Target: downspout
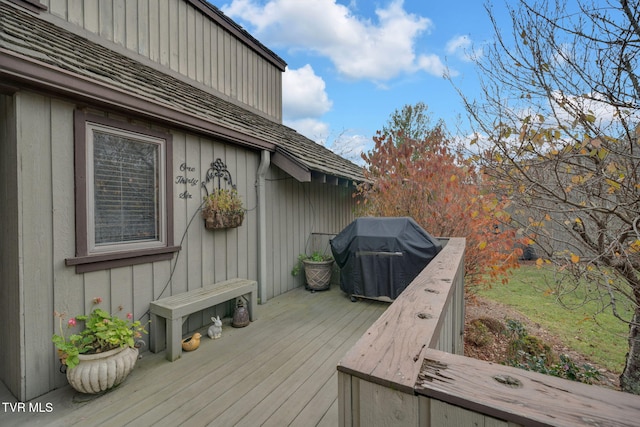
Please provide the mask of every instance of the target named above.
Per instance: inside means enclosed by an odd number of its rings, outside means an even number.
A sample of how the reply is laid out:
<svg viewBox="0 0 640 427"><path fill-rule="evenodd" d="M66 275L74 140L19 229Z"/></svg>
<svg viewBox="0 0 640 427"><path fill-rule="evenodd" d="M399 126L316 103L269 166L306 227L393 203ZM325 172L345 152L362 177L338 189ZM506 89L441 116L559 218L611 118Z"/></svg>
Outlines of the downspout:
<svg viewBox="0 0 640 427"><path fill-rule="evenodd" d="M257 192L258 232L258 270L259 300L261 305L267 303L267 241L266 232L267 228L266 219L266 211L267 207L266 198L266 185L265 187L266 175L270 166L270 152L264 149L261 153L261 161L257 173Z"/></svg>

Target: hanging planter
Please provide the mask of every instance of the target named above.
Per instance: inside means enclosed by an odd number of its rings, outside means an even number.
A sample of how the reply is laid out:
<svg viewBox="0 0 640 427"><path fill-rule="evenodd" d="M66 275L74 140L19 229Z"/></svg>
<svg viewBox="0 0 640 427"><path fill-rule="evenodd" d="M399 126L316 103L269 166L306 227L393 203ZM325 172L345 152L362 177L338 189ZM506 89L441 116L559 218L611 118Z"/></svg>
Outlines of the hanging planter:
<svg viewBox="0 0 640 427"><path fill-rule="evenodd" d="M214 230L218 229L233 228L238 227L242 224L244 217L244 209L241 201L235 189L230 190L226 189L217 189L205 197L205 202L202 212L202 216L205 221L205 228Z"/></svg>
<svg viewBox="0 0 640 427"><path fill-rule="evenodd" d="M244 218L244 212L234 213L223 212L213 211L215 212L208 213L206 217L203 213L205 221L205 228L210 229L217 230L215 229L235 228L241 226Z"/></svg>

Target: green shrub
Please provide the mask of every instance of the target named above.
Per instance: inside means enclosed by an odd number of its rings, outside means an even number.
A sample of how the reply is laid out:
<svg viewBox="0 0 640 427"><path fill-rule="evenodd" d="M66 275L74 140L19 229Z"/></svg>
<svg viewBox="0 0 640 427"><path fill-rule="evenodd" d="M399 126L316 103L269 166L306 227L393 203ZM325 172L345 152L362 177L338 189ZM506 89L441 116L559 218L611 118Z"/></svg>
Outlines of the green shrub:
<svg viewBox="0 0 640 427"><path fill-rule="evenodd" d="M592 361L616 374L620 374L624 368L625 356L628 350L628 324L615 317L610 307L602 308L600 300L592 301L597 292L589 292L589 283L586 279L574 292L558 294L556 283L559 278L558 271L545 267L539 268L534 265L523 265L513 273L508 285L504 286L497 284L480 292L480 296L513 308L558 337L567 347L578 352ZM624 304L618 304L618 314L626 320L630 320L634 309Z"/></svg>
<svg viewBox="0 0 640 427"><path fill-rule="evenodd" d="M496 333L505 333L506 328L503 322L497 319L490 317L486 317L484 316L476 319L485 325L491 332Z"/></svg>
<svg viewBox="0 0 640 427"><path fill-rule="evenodd" d="M584 383L591 384L600 379L601 375L595 368L590 365L586 364L579 366L568 356L563 354L558 357L554 354L550 347L539 338L528 334L524 325L519 321L511 319L507 321L507 332L511 337L508 350L508 357L504 364L527 370L580 382Z"/></svg>
<svg viewBox="0 0 640 427"><path fill-rule="evenodd" d="M490 330L486 325L481 319L477 319L470 322L470 323L465 334L465 340L470 343L478 347L482 347L493 343L494 337Z"/></svg>

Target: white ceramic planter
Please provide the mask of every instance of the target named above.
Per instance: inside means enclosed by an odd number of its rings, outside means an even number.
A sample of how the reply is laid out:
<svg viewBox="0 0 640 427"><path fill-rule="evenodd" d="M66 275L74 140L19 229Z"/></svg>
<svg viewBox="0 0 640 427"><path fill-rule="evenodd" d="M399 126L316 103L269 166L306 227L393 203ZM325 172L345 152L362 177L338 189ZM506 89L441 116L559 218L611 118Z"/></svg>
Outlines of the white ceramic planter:
<svg viewBox="0 0 640 427"><path fill-rule="evenodd" d="M120 384L128 375L134 367L138 357L138 348L124 347L97 354L79 355L80 363L72 369L68 369L66 374L69 383L76 390L83 393L92 394L100 393Z"/></svg>

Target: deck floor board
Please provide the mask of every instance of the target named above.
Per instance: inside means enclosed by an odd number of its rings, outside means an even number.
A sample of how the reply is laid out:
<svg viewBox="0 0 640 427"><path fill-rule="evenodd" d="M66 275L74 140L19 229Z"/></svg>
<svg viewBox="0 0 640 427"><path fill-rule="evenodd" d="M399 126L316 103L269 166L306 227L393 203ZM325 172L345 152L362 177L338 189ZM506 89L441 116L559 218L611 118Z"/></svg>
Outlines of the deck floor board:
<svg viewBox="0 0 640 427"><path fill-rule="evenodd" d="M200 349L185 354L173 363L166 360L163 352L156 354L145 352L126 381L114 390L100 396L88 396L77 393L68 386L37 398L34 402L52 403L53 413L0 414L0 426L42 425L159 426L187 425L192 426L286 426L338 425L336 364L387 307L388 303L364 300L354 304L336 285L330 291L312 293L299 288L272 299L257 309L257 320L245 328L234 328L229 325L229 319L225 319L222 338L215 340L208 339L204 328Z"/></svg>

